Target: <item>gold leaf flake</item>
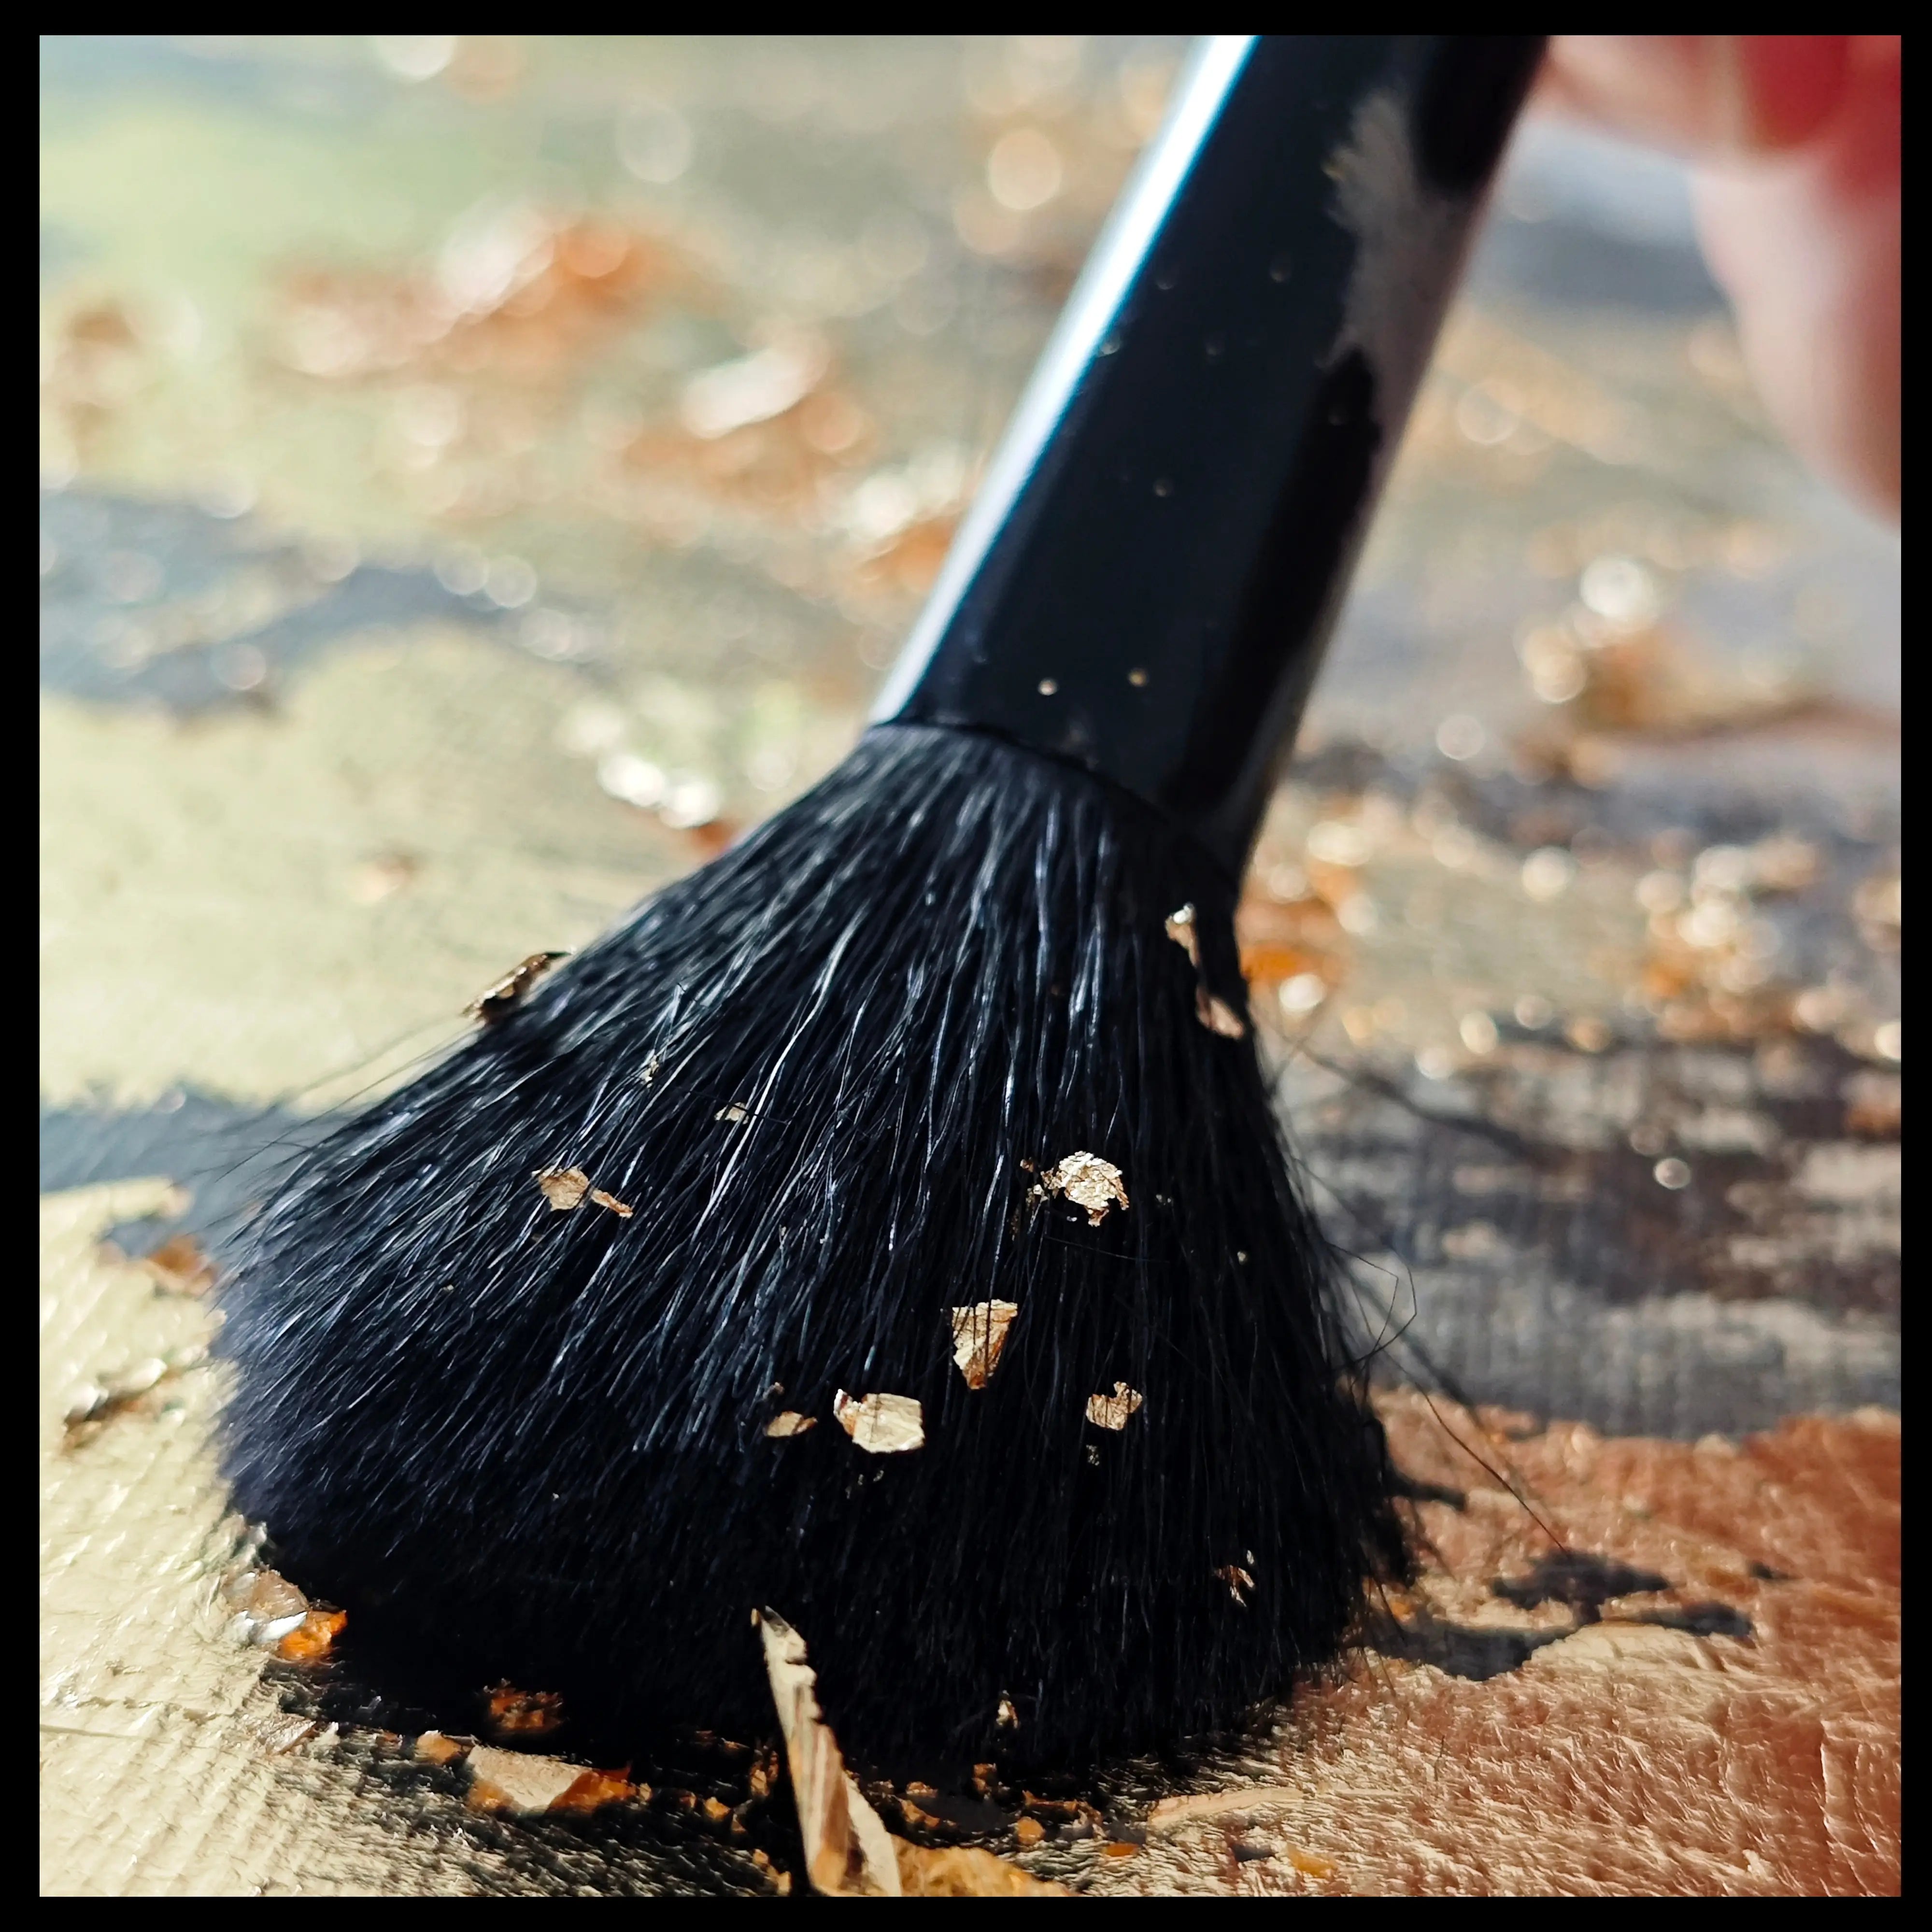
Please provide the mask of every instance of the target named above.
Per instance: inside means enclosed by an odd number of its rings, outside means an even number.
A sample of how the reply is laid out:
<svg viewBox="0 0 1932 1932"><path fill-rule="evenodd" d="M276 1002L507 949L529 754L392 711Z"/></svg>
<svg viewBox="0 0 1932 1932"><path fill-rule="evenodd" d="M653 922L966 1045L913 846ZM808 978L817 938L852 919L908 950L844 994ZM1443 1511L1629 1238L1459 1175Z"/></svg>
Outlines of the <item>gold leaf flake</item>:
<svg viewBox="0 0 1932 1932"><path fill-rule="evenodd" d="M588 1198L594 1203L617 1215L620 1218L628 1219L632 1216L634 1210L631 1206L603 1190L593 1188L590 1192Z"/></svg>
<svg viewBox="0 0 1932 1932"><path fill-rule="evenodd" d="M768 1438L785 1438L803 1434L816 1426L817 1418L796 1412L785 1411L772 1418L766 1426L764 1432Z"/></svg>
<svg viewBox="0 0 1932 1932"><path fill-rule="evenodd" d="M875 1393L855 1398L842 1390L836 1393L833 1402L834 1415L857 1447L873 1454L902 1453L923 1447L922 1406L916 1399L894 1394Z"/></svg>
<svg viewBox="0 0 1932 1932"><path fill-rule="evenodd" d="M537 1184L554 1211L570 1211L578 1207L591 1189L588 1175L580 1168L550 1168L536 1171Z"/></svg>
<svg viewBox="0 0 1932 1932"><path fill-rule="evenodd" d="M1129 1420L1143 1406L1144 1396L1122 1382L1116 1381L1112 1395L1095 1394L1088 1399L1085 1408L1086 1420L1095 1426L1116 1432L1124 1430Z"/></svg>
<svg viewBox="0 0 1932 1932"><path fill-rule="evenodd" d="M491 1729L500 1736L543 1736L558 1730L564 1721L562 1696L558 1692L526 1692L505 1681L500 1682L486 1693L488 1714Z"/></svg>
<svg viewBox="0 0 1932 1932"><path fill-rule="evenodd" d="M1238 1566L1230 1564L1217 1568L1213 1574L1226 1585L1234 1602L1238 1605L1246 1605L1245 1592L1254 1588L1254 1579L1249 1571Z"/></svg>
<svg viewBox="0 0 1932 1932"><path fill-rule="evenodd" d="M1197 988L1196 1015L1201 1024L1217 1035L1232 1039L1244 1038L1247 1030L1244 1022L1228 1004L1202 987Z"/></svg>
<svg viewBox="0 0 1932 1932"><path fill-rule="evenodd" d="M1018 1727L1019 1720L1017 1709L1010 1696L1003 1694L999 1701L996 1713L996 1723L1002 1728L1016 1730Z"/></svg>
<svg viewBox="0 0 1932 1932"><path fill-rule="evenodd" d="M970 1389L982 1389L996 1370L1004 1351L1009 1329L1018 1312L1017 1304L995 1300L950 1310L954 1359Z"/></svg>
<svg viewBox="0 0 1932 1932"><path fill-rule="evenodd" d="M734 1101L713 1116L716 1121L737 1124L749 1118L750 1109L743 1103Z"/></svg>
<svg viewBox="0 0 1932 1932"><path fill-rule="evenodd" d="M584 1774L584 1767L553 1757L480 1744L469 1752L467 1764L472 1780L467 1801L474 1810L530 1814L547 1811L563 1798Z"/></svg>
<svg viewBox="0 0 1932 1932"><path fill-rule="evenodd" d="M1167 936L1184 950L1191 964L1198 969L1199 957L1196 909L1191 902L1184 905L1166 919L1165 928Z"/></svg>
<svg viewBox="0 0 1932 1932"><path fill-rule="evenodd" d="M503 1018L518 1005L532 986L568 954L560 951L544 951L527 956L464 1009L466 1016L487 1024Z"/></svg>
<svg viewBox="0 0 1932 1932"><path fill-rule="evenodd" d="M1057 1193L1087 1211L1090 1226L1099 1226L1110 1209L1117 1204L1124 1212L1130 1206L1121 1169L1090 1152L1080 1150L1065 1157L1042 1177L1042 1184L1048 1192Z"/></svg>
<svg viewBox="0 0 1932 1932"><path fill-rule="evenodd" d="M411 1754L417 1760L440 1766L449 1763L464 1756L470 1745L437 1730L433 1730L422 1732L415 1740Z"/></svg>
<svg viewBox="0 0 1932 1932"><path fill-rule="evenodd" d="M903 1895L892 1838L844 1767L835 1736L823 1718L815 1694L815 1678L802 1637L770 1609L753 1614L761 1636L766 1669L786 1750L808 1877L815 1890L830 1896Z"/></svg>

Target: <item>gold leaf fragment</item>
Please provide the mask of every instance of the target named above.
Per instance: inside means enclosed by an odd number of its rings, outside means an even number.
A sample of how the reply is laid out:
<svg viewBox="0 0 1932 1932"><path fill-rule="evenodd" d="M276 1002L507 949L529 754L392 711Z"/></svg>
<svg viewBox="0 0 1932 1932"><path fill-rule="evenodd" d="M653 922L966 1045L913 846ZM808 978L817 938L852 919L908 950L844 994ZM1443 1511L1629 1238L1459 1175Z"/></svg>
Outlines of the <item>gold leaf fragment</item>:
<svg viewBox="0 0 1932 1932"><path fill-rule="evenodd" d="M1167 936L1184 950L1191 964L1198 969L1199 954L1196 925L1196 910L1191 902L1184 904L1165 920L1165 928Z"/></svg>
<svg viewBox="0 0 1932 1932"><path fill-rule="evenodd" d="M487 1025L506 1016L518 1005L532 986L568 953L559 951L543 951L528 956L464 1009L464 1015Z"/></svg>
<svg viewBox="0 0 1932 1932"><path fill-rule="evenodd" d="M766 1426L764 1432L768 1438L784 1438L801 1435L816 1426L817 1418L796 1412L784 1411L772 1418Z"/></svg>
<svg viewBox="0 0 1932 1932"><path fill-rule="evenodd" d="M415 1740L411 1754L416 1760L440 1766L449 1763L464 1756L470 1745L433 1729L419 1734Z"/></svg>
<svg viewBox="0 0 1932 1932"><path fill-rule="evenodd" d="M467 1763L472 1780L467 1800L472 1808L481 1810L536 1814L551 1809L578 1782L585 1768L554 1757L478 1744L469 1753Z"/></svg>
<svg viewBox="0 0 1932 1932"><path fill-rule="evenodd" d="M846 1770L835 1736L824 1720L815 1695L815 1678L802 1637L770 1609L753 1615L761 1637L767 1673L784 1743L809 1880L818 1892L832 1896L903 1895L892 1838Z"/></svg>
<svg viewBox="0 0 1932 1932"><path fill-rule="evenodd" d="M1018 1711L1010 1696L1002 1694L996 1712L996 1722L1000 1727L1017 1730L1019 1723Z"/></svg>
<svg viewBox="0 0 1932 1932"><path fill-rule="evenodd" d="M954 1359L970 1389L982 1388L998 1366L1010 1326L1018 1311L1017 1304L995 1300L950 1310Z"/></svg>
<svg viewBox="0 0 1932 1932"><path fill-rule="evenodd" d="M538 1186L554 1210L568 1211L578 1208L591 1188L589 1177L581 1168L548 1168L535 1171Z"/></svg>
<svg viewBox="0 0 1932 1932"><path fill-rule="evenodd" d="M592 1202L617 1215L620 1218L628 1219L632 1216L634 1210L630 1205L602 1189L593 1188L590 1191L589 1198Z"/></svg>
<svg viewBox="0 0 1932 1932"><path fill-rule="evenodd" d="M1085 1408L1086 1420L1096 1426L1115 1432L1124 1431L1130 1418L1143 1406L1144 1396L1122 1382L1115 1382L1112 1395L1095 1394L1088 1399Z"/></svg>
<svg viewBox="0 0 1932 1932"><path fill-rule="evenodd" d="M716 1121L738 1124L749 1118L750 1109L743 1103L734 1101L713 1116Z"/></svg>
<svg viewBox="0 0 1932 1932"><path fill-rule="evenodd" d="M1246 1036L1246 1024L1228 1004L1202 987L1197 988L1196 1015L1201 1024L1214 1034L1229 1039L1240 1039Z"/></svg>
<svg viewBox="0 0 1932 1932"><path fill-rule="evenodd" d="M921 1448L924 1444L922 1406L917 1399L878 1392L855 1398L841 1390L834 1394L834 1415L858 1448L873 1454L902 1453Z"/></svg>
<svg viewBox="0 0 1932 1932"><path fill-rule="evenodd" d="M1018 1867L979 1848L917 1846L888 1832L847 1770L835 1736L820 1711L805 1641L770 1609L754 1613L786 1752L809 1881L818 1892L830 1896L965 1896L1068 1895L1065 1887L1036 1878Z"/></svg>
<svg viewBox="0 0 1932 1932"><path fill-rule="evenodd" d="M1116 1204L1124 1212L1130 1206L1121 1169L1089 1151L1078 1150L1064 1158L1043 1175L1041 1184L1048 1193L1057 1193L1088 1212L1090 1226L1100 1226L1110 1209Z"/></svg>
<svg viewBox="0 0 1932 1932"><path fill-rule="evenodd" d="M1228 1586L1231 1595L1236 1604L1244 1606L1246 1600L1245 1592L1254 1588L1254 1579L1249 1571L1237 1565L1230 1564L1217 1568L1213 1574Z"/></svg>

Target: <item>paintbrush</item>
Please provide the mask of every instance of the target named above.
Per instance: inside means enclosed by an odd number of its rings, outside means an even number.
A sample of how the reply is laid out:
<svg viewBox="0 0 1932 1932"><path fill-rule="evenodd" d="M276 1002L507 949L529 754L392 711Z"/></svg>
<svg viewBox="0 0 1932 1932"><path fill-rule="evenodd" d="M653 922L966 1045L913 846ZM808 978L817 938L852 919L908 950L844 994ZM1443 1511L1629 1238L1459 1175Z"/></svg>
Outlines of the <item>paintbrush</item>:
<svg viewBox="0 0 1932 1932"><path fill-rule="evenodd" d="M810 1640L826 1714L860 1757L1054 1756L1156 1743L1228 1723L1333 1659L1360 1625L1366 1590L1408 1570L1393 1476L1337 1293L1342 1280L1279 1131L1250 1029L1232 921L1246 855L1540 44L1528 38L1240 38L1206 42L1091 255L862 740L814 790L554 972L530 962L479 1004L478 1030L434 1069L343 1125L304 1160L254 1225L229 1293L223 1346L238 1370L226 1453L238 1508L266 1525L291 1576L349 1610L350 1632L405 1684L512 1683L551 1693L606 1737L691 1724L741 1736L770 1727L753 1608L769 1605Z"/></svg>

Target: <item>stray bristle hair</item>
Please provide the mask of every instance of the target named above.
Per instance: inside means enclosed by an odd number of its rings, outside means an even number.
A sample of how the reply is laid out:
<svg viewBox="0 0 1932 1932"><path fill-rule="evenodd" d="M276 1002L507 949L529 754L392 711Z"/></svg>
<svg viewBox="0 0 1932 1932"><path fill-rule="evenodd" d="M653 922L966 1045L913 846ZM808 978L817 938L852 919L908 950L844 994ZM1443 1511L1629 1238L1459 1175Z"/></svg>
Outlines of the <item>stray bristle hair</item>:
<svg viewBox="0 0 1932 1932"><path fill-rule="evenodd" d="M222 1344L239 1370L226 1454L239 1507L268 1527L288 1573L350 1610L351 1630L437 1678L542 1687L610 1729L693 1724L739 1736L770 1730L766 1688L746 1612L770 1604L811 1638L827 1716L861 1757L980 1752L1045 1760L1156 1744L1228 1724L1333 1658L1358 1622L1366 1580L1406 1573L1386 1456L1334 1298L1339 1276L1286 1157L1252 1042L1202 1023L1200 987L1244 1011L1228 885L1184 832L1101 781L983 734L878 727L832 776L730 853L658 895L424 1076L337 1130L268 1204L238 1269ZM1013 1304L996 1369L974 1385L955 1363L956 1310ZM634 1211L556 1213L530 1176L580 1169ZM908 1420L892 1454L830 1422L841 1391ZM1118 1171L1086 1206L1036 1181L1076 1154ZM1165 922L1192 904L1198 970Z"/></svg>

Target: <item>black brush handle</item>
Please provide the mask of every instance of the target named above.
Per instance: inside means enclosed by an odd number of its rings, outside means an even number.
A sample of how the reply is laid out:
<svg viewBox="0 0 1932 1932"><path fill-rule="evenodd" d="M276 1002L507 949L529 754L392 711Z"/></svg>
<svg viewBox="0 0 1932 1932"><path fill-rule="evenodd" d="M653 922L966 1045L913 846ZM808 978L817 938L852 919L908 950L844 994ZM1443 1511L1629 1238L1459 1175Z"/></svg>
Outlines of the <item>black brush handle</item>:
<svg viewBox="0 0 1932 1932"><path fill-rule="evenodd" d="M1178 88L1175 104L1096 245L874 714L878 718L986 730L1106 776L1186 824L1232 875L1242 871L1280 755L1290 742L1495 167L1542 53L1541 37L1238 37L1208 40Z"/></svg>

